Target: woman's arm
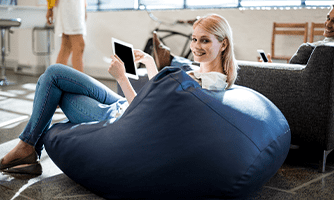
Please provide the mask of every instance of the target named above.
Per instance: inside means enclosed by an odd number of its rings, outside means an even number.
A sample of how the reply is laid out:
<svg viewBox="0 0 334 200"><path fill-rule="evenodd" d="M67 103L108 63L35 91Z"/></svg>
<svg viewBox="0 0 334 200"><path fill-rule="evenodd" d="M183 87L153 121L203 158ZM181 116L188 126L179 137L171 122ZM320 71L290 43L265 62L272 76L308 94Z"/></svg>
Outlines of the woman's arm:
<svg viewBox="0 0 334 200"><path fill-rule="evenodd" d="M146 53L140 50L136 49L134 51L135 59L135 61L136 63L140 62L144 64L145 65L147 69L148 77L150 79L155 76L158 72L157 67L153 58L153 57Z"/></svg>
<svg viewBox="0 0 334 200"><path fill-rule="evenodd" d="M130 104L137 94L136 93L128 79L125 74L125 69L123 61L116 55L115 56L111 55L112 61L108 70L108 71L116 80L120 86L129 104ZM141 62L142 63L146 66L149 79L150 79L155 76L158 72L155 62L153 58L153 57L142 51L137 49L134 50L135 59L135 63Z"/></svg>
<svg viewBox="0 0 334 200"><path fill-rule="evenodd" d="M117 81L121 88L129 104L131 104L131 103L136 96L137 95L131 84L126 76L122 76L122 78L118 79L117 80Z"/></svg>
<svg viewBox="0 0 334 200"><path fill-rule="evenodd" d="M114 77L120 86L129 104L131 104L132 101L136 96L137 95L131 84L125 74L125 69L124 64L120 58L116 55L114 56L112 55L111 57L112 59L108 72Z"/></svg>
<svg viewBox="0 0 334 200"><path fill-rule="evenodd" d="M52 25L53 23L53 8L56 4L56 0L47 0L47 7L48 9L46 15L47 23L48 25Z"/></svg>

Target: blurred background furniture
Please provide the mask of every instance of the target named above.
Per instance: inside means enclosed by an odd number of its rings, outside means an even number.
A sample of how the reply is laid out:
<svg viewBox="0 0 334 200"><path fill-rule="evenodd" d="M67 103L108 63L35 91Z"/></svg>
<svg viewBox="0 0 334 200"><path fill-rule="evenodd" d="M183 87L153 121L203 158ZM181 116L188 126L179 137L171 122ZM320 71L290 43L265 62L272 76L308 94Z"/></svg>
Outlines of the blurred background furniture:
<svg viewBox="0 0 334 200"><path fill-rule="evenodd" d="M324 172L325 168L327 155L334 149L334 74L334 46L326 45L321 45L316 47L306 43L301 46L290 62L299 64L265 63L242 61L238 62L240 68L236 84L245 86L253 89L259 92L271 100L282 112L286 118L291 129L291 144L301 147L311 148L314 153L319 155L320 162L319 167L319 172Z"/></svg>
<svg viewBox="0 0 334 200"><path fill-rule="evenodd" d="M310 43L314 42L314 37L317 36L323 36L325 25L324 27L324 23L316 23L312 22L311 25L310 34L309 41Z"/></svg>
<svg viewBox="0 0 334 200"><path fill-rule="evenodd" d="M271 55L272 59L284 60L288 61L286 62L288 63L291 57L291 55L276 55L275 48L276 36L279 35L284 35L288 36L299 35L304 37L303 43L307 42L308 32L308 23L278 23L274 22L273 25L272 37L271 48Z"/></svg>
<svg viewBox="0 0 334 200"><path fill-rule="evenodd" d="M1 71L0 82L0 86L2 86L10 84L10 83L7 79L5 73L6 68L5 65L5 56L7 56L9 54L10 50L10 38L9 33L13 33L12 32L10 29L12 27L19 27L21 24L21 19L19 18L14 18L12 19L0 19L1 40ZM7 49L6 46L6 31L7 33Z"/></svg>
<svg viewBox="0 0 334 200"><path fill-rule="evenodd" d="M50 26L46 25L42 27L37 26L33 28L32 33L32 50L34 55L39 56L47 56L46 60L46 67L50 66L50 55L54 52L55 48L54 43L54 25ZM43 44L46 44L46 48L43 50L39 50L38 46L45 46L43 45L38 45L44 38L45 40ZM45 36L45 37L42 36L46 35Z"/></svg>

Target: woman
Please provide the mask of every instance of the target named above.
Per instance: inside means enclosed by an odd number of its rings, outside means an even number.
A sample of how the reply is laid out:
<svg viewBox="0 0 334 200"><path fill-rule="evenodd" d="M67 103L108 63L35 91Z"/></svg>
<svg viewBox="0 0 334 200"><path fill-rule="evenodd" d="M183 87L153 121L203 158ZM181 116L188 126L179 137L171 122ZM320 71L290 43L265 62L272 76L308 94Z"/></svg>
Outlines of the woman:
<svg viewBox="0 0 334 200"><path fill-rule="evenodd" d="M21 171L28 173L34 169L30 166L40 166L36 159L41 153L43 142L42 138L44 133L48 130L53 114L58 104L61 108L71 123L78 123L109 120L112 123L119 119L124 111L131 102L135 98L136 94L125 74L125 70L123 62L116 56L112 56L112 61L108 71L117 81L122 89L126 99L118 95L106 87L101 83L86 75L71 68L59 64L50 66L46 71L39 79L37 84L32 115L25 129L21 134L19 138L21 139L16 147L7 154L4 158L0 160L0 171L10 167L9 172L16 166L24 164L30 164L29 166L21 167ZM194 55L194 60L200 63L199 70L187 73L204 87L203 88L210 90L223 90L232 86L237 76L237 66L233 50L233 42L231 29L227 21L222 17L216 14L212 14L201 18L194 24L193 29L192 41L190 47ZM146 65L149 79L155 76L158 72L156 65L153 58L139 50L135 50L135 62L140 62Z"/></svg>
<svg viewBox="0 0 334 200"><path fill-rule="evenodd" d="M87 15L86 10L86 0L47 0L48 4L48 8L46 16L47 22L48 25L52 25L55 16L55 25L56 35L62 37L61 47L57 57L57 63L60 63L66 65L72 52L72 62L73 68L83 72L83 56L85 45L84 37L86 34L86 19Z"/></svg>

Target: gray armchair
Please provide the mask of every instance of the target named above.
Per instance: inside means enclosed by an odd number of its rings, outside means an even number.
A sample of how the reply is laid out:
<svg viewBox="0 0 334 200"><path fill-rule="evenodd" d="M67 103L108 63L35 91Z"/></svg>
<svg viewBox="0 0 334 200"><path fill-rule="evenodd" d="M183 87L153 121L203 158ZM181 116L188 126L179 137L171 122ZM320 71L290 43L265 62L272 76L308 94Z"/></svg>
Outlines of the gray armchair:
<svg viewBox="0 0 334 200"><path fill-rule="evenodd" d="M319 150L321 157L319 169L321 172L325 172L325 167L327 155L334 149L334 53L334 44L328 44L315 47L308 43L304 43L298 50L289 62L292 64L263 63L244 61L237 61L240 68L236 84L245 86L253 89L259 92L271 100L282 112L286 118L290 126L291 130L292 144L300 146L308 146L315 150Z"/></svg>

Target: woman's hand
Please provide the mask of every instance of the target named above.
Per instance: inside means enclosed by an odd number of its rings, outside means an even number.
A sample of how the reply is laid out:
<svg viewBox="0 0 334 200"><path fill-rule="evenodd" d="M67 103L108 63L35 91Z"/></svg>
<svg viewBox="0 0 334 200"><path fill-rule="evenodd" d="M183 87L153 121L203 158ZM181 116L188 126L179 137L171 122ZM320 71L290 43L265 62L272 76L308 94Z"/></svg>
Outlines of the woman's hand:
<svg viewBox="0 0 334 200"><path fill-rule="evenodd" d="M125 69L124 62L116 55L111 55L112 60L110 65L108 69L108 71L117 81L125 77Z"/></svg>
<svg viewBox="0 0 334 200"><path fill-rule="evenodd" d="M53 8L49 9L48 8L46 16L47 22L48 25L52 25L53 23Z"/></svg>
<svg viewBox="0 0 334 200"><path fill-rule="evenodd" d="M116 54L115 56L111 55L112 60L109 69L108 67L108 72L114 77L120 86L129 104L131 104L132 100L135 98L136 94L136 93L128 79L125 74L125 67L123 62Z"/></svg>
<svg viewBox="0 0 334 200"><path fill-rule="evenodd" d="M134 49L135 63L141 62L142 63L146 66L148 75L149 80L150 79L155 76L158 72L155 62L153 58L153 57L146 53L138 49Z"/></svg>
<svg viewBox="0 0 334 200"><path fill-rule="evenodd" d="M272 63L271 54L269 52L267 55L268 63ZM264 62L261 58L259 61L260 62Z"/></svg>
<svg viewBox="0 0 334 200"><path fill-rule="evenodd" d="M268 62L268 63L272 63L271 54L269 53L267 54Z"/></svg>
<svg viewBox="0 0 334 200"><path fill-rule="evenodd" d="M138 49L134 49L135 63L140 63L138 62L145 64L151 62L150 60L152 57L148 54L144 52L143 51Z"/></svg>

